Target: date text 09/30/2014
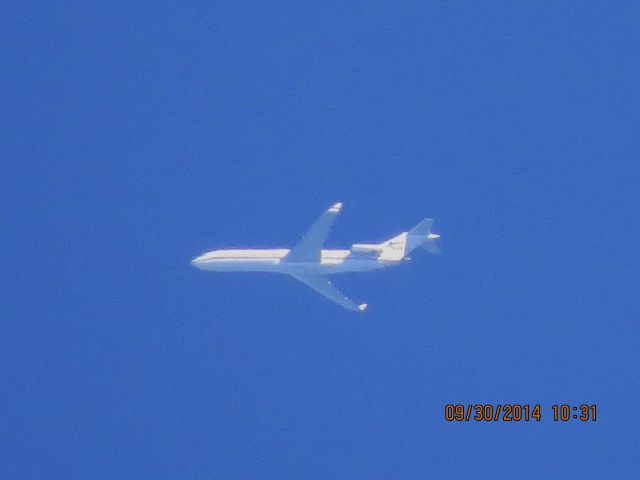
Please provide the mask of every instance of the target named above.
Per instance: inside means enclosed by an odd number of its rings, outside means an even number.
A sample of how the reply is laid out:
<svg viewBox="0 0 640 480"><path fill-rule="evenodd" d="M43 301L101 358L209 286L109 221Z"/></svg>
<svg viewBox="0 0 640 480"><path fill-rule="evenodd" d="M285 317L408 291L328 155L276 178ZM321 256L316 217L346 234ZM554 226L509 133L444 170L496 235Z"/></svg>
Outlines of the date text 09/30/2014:
<svg viewBox="0 0 640 480"><path fill-rule="evenodd" d="M552 404L549 417L544 413L540 404L446 404L444 411L445 420L449 422L467 422L471 421L486 422L497 422L540 421L544 418L550 418L554 421L567 422L572 421L585 422L597 420L597 406L593 404Z"/></svg>

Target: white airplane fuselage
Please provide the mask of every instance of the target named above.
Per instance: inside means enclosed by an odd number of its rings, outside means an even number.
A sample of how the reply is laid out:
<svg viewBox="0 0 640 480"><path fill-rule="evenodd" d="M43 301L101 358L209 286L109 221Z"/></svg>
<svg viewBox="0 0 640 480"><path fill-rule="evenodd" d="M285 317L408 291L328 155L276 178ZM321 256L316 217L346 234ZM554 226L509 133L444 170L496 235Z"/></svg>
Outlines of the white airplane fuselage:
<svg viewBox="0 0 640 480"><path fill-rule="evenodd" d="M351 272L362 272L380 269L400 263L400 261L385 261L374 257L368 258L362 255L355 255L349 250L321 250L321 257L320 262L299 262L283 261L289 252L289 249L226 249L211 251L197 257L191 261L192 265L197 268L208 271L267 272L286 273L331 274Z"/></svg>

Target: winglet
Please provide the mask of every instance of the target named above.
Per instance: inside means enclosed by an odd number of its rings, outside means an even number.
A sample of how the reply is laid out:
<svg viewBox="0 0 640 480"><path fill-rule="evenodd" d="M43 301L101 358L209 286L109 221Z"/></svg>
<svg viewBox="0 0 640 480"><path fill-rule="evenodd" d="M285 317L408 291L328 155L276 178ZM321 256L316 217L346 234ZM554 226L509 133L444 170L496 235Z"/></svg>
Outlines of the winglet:
<svg viewBox="0 0 640 480"><path fill-rule="evenodd" d="M332 213L339 213L342 207L342 203L340 202L338 202L328 209L328 211Z"/></svg>
<svg viewBox="0 0 640 480"><path fill-rule="evenodd" d="M358 307L357 307L360 312L364 312L367 308L369 306L365 303L358 305Z"/></svg>

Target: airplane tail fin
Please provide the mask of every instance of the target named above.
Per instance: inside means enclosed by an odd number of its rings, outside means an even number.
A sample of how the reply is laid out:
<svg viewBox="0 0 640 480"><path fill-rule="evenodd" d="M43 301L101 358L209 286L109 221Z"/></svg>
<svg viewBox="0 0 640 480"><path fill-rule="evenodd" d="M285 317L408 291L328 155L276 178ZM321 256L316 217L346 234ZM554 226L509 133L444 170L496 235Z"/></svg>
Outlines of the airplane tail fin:
<svg viewBox="0 0 640 480"><path fill-rule="evenodd" d="M382 252L379 258L386 260L399 260L403 258L416 248L421 247L433 254L440 254L440 248L435 242L440 236L431 232L434 221L430 218L426 218L419 223L408 232L404 232L380 244L382 248Z"/></svg>
<svg viewBox="0 0 640 480"><path fill-rule="evenodd" d="M423 220L407 233L407 254L416 248L421 247L432 254L440 254L441 250L439 246L436 242L440 237L440 235L432 233L432 230L434 219L428 218Z"/></svg>

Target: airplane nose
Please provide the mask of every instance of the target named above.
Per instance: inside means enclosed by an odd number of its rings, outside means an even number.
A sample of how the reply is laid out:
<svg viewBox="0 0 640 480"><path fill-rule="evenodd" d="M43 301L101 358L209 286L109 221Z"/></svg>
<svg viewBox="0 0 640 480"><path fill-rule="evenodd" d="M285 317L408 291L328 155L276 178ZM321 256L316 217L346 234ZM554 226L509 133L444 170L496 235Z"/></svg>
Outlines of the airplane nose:
<svg viewBox="0 0 640 480"><path fill-rule="evenodd" d="M192 264L190 265L197 267L199 263L200 263L202 259L202 255L200 256L198 256L192 259L190 263Z"/></svg>

